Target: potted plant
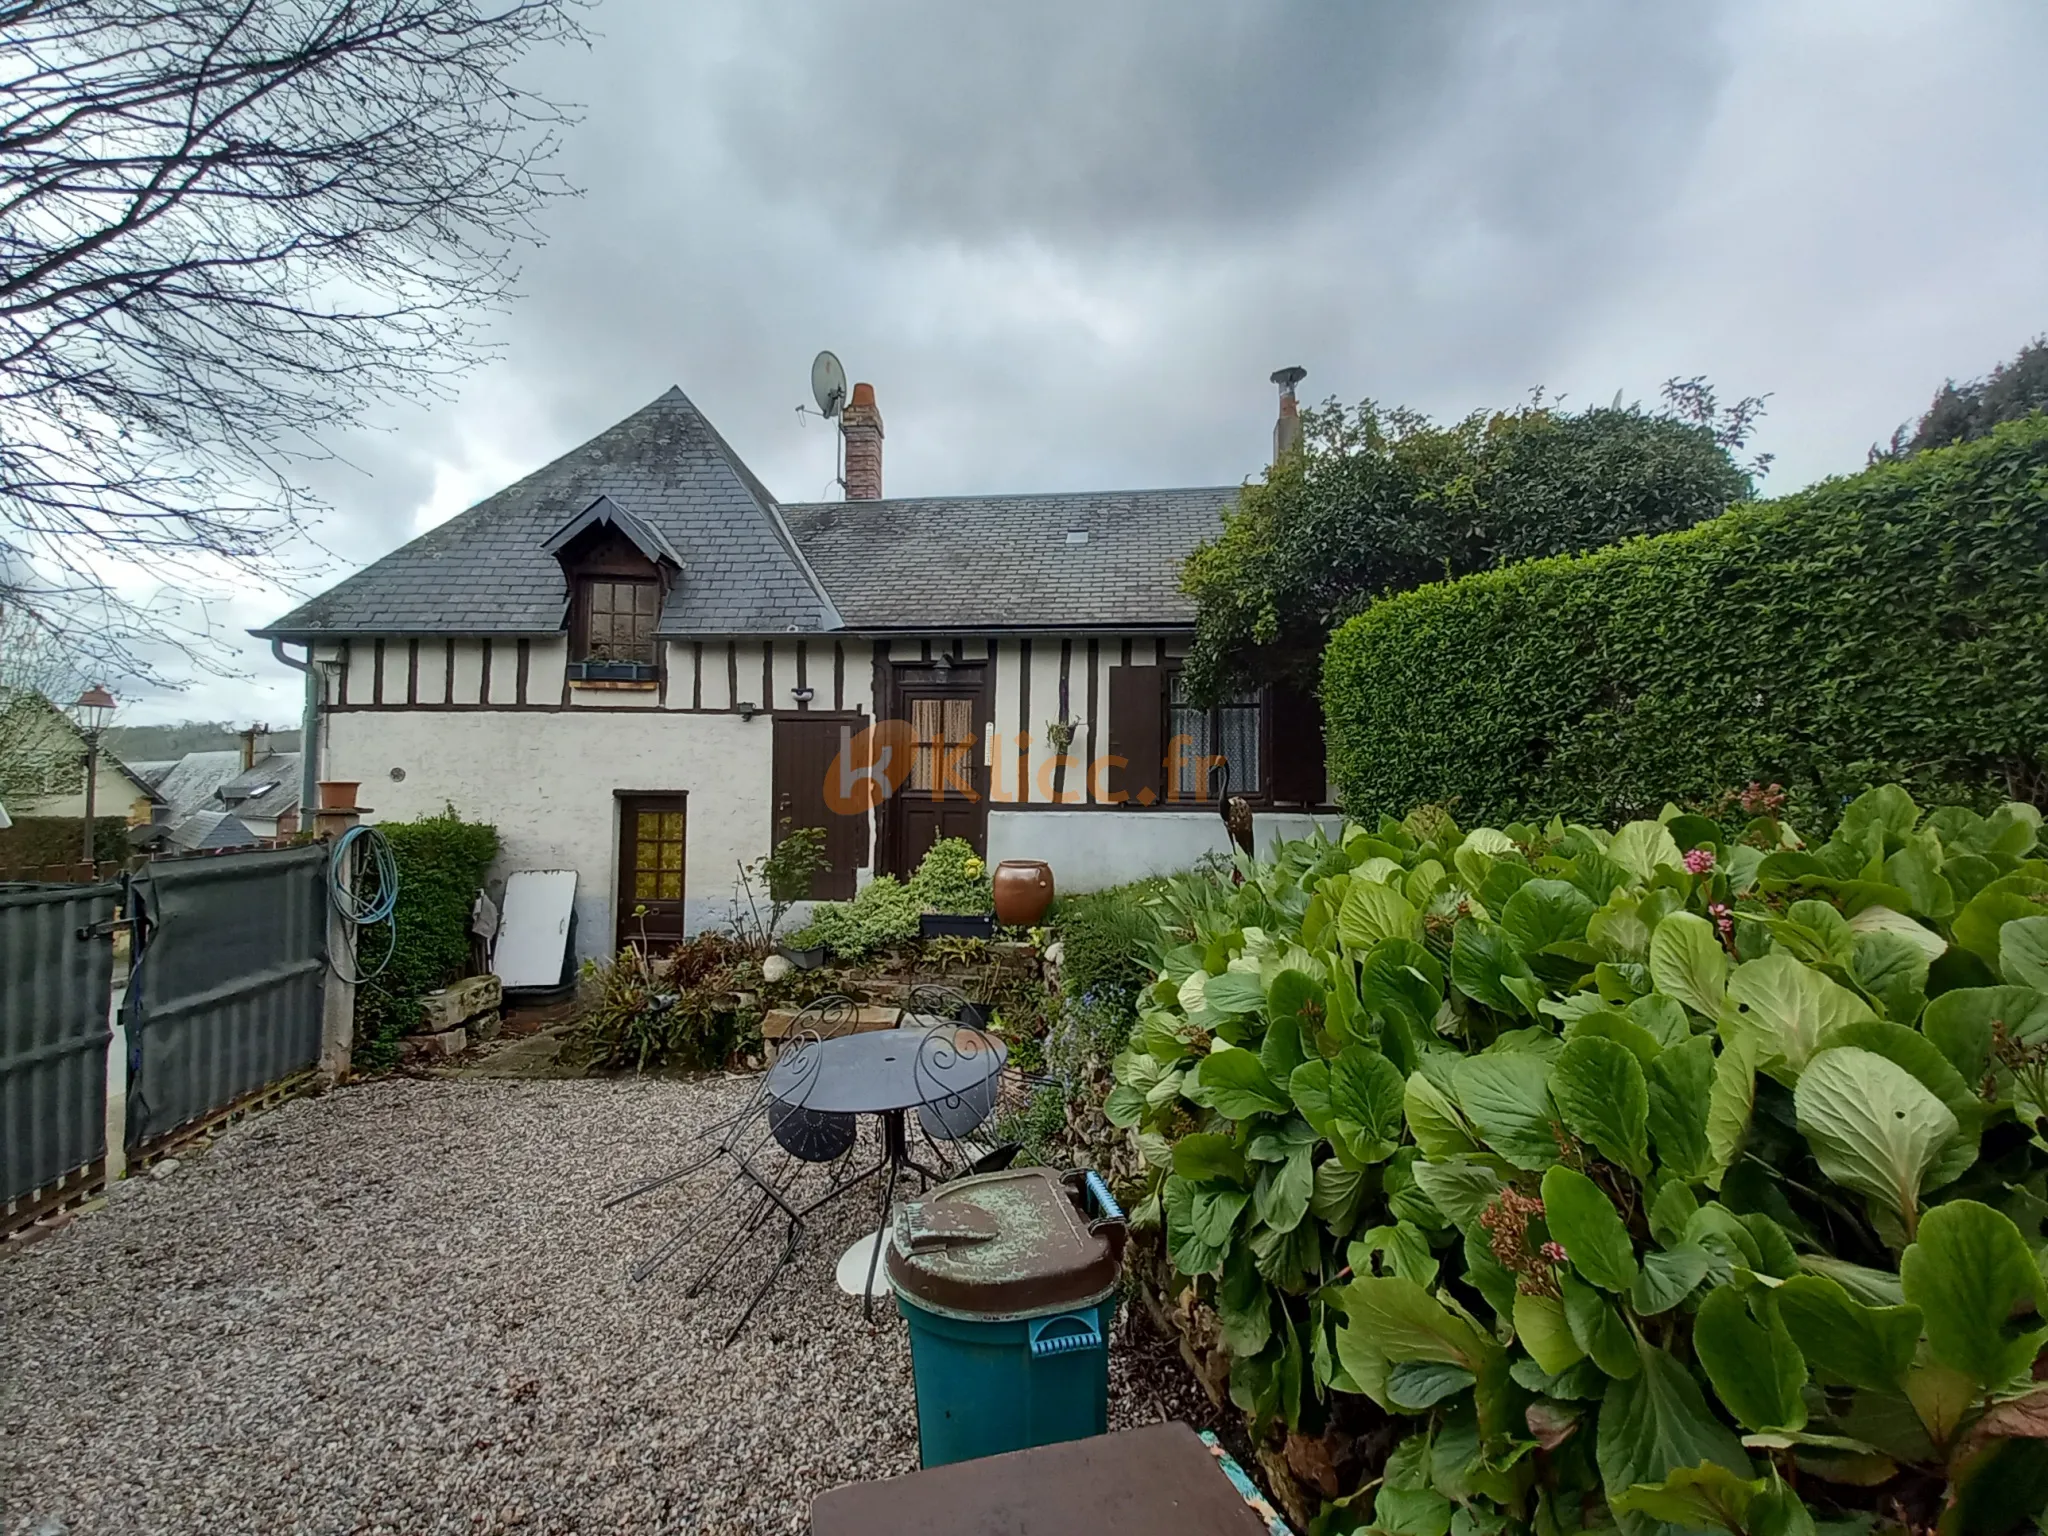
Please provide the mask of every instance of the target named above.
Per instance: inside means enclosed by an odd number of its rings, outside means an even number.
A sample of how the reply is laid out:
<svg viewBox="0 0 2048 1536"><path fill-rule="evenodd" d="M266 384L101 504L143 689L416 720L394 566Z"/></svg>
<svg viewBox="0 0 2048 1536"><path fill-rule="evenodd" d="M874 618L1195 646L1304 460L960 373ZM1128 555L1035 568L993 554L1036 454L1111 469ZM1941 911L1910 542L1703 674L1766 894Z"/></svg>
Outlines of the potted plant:
<svg viewBox="0 0 2048 1536"><path fill-rule="evenodd" d="M922 909L919 921L920 938L927 939L942 937L991 938L994 926L992 893L985 863L964 839L939 839L927 851L911 881L911 888Z"/></svg>

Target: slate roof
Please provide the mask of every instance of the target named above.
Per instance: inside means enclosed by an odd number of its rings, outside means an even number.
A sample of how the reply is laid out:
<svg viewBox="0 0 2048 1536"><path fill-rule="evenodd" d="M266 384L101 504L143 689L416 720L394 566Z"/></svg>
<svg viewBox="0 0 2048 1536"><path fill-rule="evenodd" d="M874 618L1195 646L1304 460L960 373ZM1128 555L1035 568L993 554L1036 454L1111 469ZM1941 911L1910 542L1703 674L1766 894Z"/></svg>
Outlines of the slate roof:
<svg viewBox="0 0 2048 1536"><path fill-rule="evenodd" d="M179 818L210 806L217 814L220 805L215 792L242 772L240 751L233 749L189 752L154 783L154 790Z"/></svg>
<svg viewBox="0 0 2048 1536"><path fill-rule="evenodd" d="M300 797L302 755L295 753L268 753L254 765L219 785L215 793L219 803L231 808L237 816L259 819L274 819L296 808ZM255 790L263 790L261 794L250 794Z"/></svg>
<svg viewBox="0 0 2048 1536"><path fill-rule="evenodd" d="M1186 628L1194 623L1194 605L1179 591L1180 565L1198 542L1215 537L1239 487L838 502L780 506L680 389L673 389L635 414L525 479L401 547L254 634L282 638L359 634L546 634L563 628L568 588L549 541L580 527L600 497L670 547L683 568L659 619L663 635L762 634L833 629L959 631L1019 628Z"/></svg>
<svg viewBox="0 0 2048 1536"><path fill-rule="evenodd" d="M659 530L681 557L683 572L664 605L658 632L669 635L813 631L838 627L838 617L798 551L770 495L680 389L672 389L636 413L521 481L422 535L262 629L258 636L295 638L319 634L541 634L562 629L568 589L559 563L543 547L551 535L602 495Z"/></svg>
<svg viewBox="0 0 2048 1536"><path fill-rule="evenodd" d="M784 516L851 629L974 630L988 628L1181 628L1194 624L1194 605L1180 590L1180 564L1199 542L1216 536L1239 488L1219 488L835 502L784 506ZM1086 543L1068 543L1069 532L1086 532Z"/></svg>

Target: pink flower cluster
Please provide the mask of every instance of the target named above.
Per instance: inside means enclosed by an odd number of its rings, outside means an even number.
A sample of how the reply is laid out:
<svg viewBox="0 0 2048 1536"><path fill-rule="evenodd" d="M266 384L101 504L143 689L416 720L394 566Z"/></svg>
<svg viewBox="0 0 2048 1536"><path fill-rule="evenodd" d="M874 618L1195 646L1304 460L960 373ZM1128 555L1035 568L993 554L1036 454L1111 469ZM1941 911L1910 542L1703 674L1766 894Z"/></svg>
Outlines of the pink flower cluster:
<svg viewBox="0 0 2048 1536"><path fill-rule="evenodd" d="M1714 853L1707 849L1695 849L1684 854L1683 861L1688 871L1695 876L1706 876L1715 868L1716 858Z"/></svg>

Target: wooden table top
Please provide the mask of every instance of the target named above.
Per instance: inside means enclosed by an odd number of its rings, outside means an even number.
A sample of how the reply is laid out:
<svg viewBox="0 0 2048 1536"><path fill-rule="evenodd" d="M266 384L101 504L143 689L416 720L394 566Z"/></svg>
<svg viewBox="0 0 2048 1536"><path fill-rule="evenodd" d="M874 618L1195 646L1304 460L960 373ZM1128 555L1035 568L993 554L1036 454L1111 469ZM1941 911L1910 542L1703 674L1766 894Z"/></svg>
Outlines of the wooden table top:
<svg viewBox="0 0 2048 1536"><path fill-rule="evenodd" d="M820 1495L812 1505L812 1536L1067 1536L1100 1530L1122 1536L1268 1536L1268 1525L1251 1510L1194 1431L1184 1423L1173 1422L958 1463L875 1482L845 1486Z"/></svg>

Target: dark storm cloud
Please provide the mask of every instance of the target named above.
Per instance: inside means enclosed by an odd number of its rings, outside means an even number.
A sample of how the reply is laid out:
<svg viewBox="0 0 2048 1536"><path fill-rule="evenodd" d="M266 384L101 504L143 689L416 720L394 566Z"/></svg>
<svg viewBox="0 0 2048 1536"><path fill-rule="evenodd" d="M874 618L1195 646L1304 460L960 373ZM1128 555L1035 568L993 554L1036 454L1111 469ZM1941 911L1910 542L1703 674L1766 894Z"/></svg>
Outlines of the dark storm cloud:
<svg viewBox="0 0 2048 1536"><path fill-rule="evenodd" d="M1988 0L1969 8L1838 0L1736 0L1700 5L1095 0L1094 4L602 0L593 47L529 60L527 74L586 111L559 164L585 195L551 209L492 364L434 410L398 409L311 475L337 508L320 537L349 566L368 560L681 384L777 493L792 501L828 495L831 435L796 418L814 352L828 346L878 389L887 425L885 483L896 494L1221 483L1258 473L1268 452L1275 366L1307 364L1310 396L1375 397L1453 417L1544 385L1577 401L1652 397L1664 377L1706 372L1730 394L1776 391L1760 445L1780 454L1773 491L1850 468L1948 374L1980 373L2048 323L2048 162L2036 152L2048 115L2034 77L2048 39L2048 10L2033 0ZM291 606L282 596L243 595L235 622L258 623Z"/></svg>

